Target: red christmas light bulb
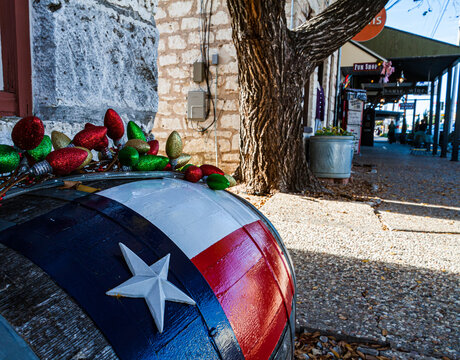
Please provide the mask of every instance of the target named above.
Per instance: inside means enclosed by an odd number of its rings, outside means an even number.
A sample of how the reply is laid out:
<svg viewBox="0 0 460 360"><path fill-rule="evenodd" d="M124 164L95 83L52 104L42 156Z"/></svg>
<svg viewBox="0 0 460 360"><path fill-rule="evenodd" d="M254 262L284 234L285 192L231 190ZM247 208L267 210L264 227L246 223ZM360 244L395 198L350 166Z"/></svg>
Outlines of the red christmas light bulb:
<svg viewBox="0 0 460 360"><path fill-rule="evenodd" d="M85 123L85 125L84 129L87 130L87 129L96 128L97 126L93 124L89 123Z"/></svg>
<svg viewBox="0 0 460 360"><path fill-rule="evenodd" d="M185 180L195 183L199 181L203 176L203 172L202 172L201 168L197 167L192 165L188 167L185 173Z"/></svg>
<svg viewBox="0 0 460 360"><path fill-rule="evenodd" d="M123 137L125 131L123 122L121 118L116 111L112 109L108 109L105 115L104 120L104 126L108 129L107 136L115 142Z"/></svg>
<svg viewBox="0 0 460 360"><path fill-rule="evenodd" d="M101 152L105 151L108 147L109 146L109 142L107 136L104 136L101 141L94 149L95 150Z"/></svg>
<svg viewBox="0 0 460 360"><path fill-rule="evenodd" d="M31 150L36 148L40 144L43 139L44 135L44 126L42 121L38 117L31 116L21 119L14 127L11 135L14 143L17 147L23 150Z"/></svg>
<svg viewBox="0 0 460 360"><path fill-rule="evenodd" d="M159 144L158 140L150 140L152 141L148 141L149 146L150 144L150 149L148 153L146 154L151 155L157 155L159 151Z"/></svg>
<svg viewBox="0 0 460 360"><path fill-rule="evenodd" d="M200 166L201 171L202 169L203 175L204 176L208 176L212 174L215 174L224 175L224 173L222 170L215 166L207 164L204 164Z"/></svg>
<svg viewBox="0 0 460 360"><path fill-rule="evenodd" d="M107 128L103 126L90 126L76 134L72 142L72 144L92 150L99 145L107 133Z"/></svg>
<svg viewBox="0 0 460 360"><path fill-rule="evenodd" d="M53 169L53 172L57 175L66 175L74 171L87 159L88 153L84 150L76 148L61 148L63 149L56 150L50 153L46 158L46 160Z"/></svg>

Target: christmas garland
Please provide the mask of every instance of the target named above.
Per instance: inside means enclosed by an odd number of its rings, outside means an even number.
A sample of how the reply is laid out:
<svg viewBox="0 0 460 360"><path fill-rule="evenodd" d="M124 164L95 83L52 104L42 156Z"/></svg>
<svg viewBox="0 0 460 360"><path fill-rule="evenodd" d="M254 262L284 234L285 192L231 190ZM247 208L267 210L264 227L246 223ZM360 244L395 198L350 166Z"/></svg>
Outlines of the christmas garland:
<svg viewBox="0 0 460 360"><path fill-rule="evenodd" d="M0 200L10 188L28 186L54 178L75 173L138 171L175 171L183 173L185 180L192 182L205 181L211 189L220 190L227 188L236 184L234 178L215 166L206 164L199 166L190 165L191 156L183 152L183 142L178 132L174 130L169 136L166 143L166 156L158 155L159 149L159 143L152 134L146 136L140 127L134 121L129 121L126 130L128 141L123 144L121 140L125 133L125 126L120 116L112 109L108 109L104 118L104 126L97 126L90 123L86 123L83 130L77 133L72 139L62 132L52 130L51 137L45 135L43 122L37 117L33 116L23 118L17 122L12 131L11 136L14 146L0 145L0 173L7 175L1 177L0 192ZM93 161L92 150L99 152L99 161ZM113 142L113 147L109 143L109 138Z"/></svg>

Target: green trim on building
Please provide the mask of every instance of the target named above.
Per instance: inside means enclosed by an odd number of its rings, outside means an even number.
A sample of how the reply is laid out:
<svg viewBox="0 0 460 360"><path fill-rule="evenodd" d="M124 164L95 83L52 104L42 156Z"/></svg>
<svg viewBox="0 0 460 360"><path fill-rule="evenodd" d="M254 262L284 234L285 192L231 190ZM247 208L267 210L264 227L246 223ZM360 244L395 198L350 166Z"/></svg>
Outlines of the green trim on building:
<svg viewBox="0 0 460 360"><path fill-rule="evenodd" d="M389 27L384 27L381 33L375 38L365 42L360 43L374 52L386 58L396 58L419 57L445 55L460 55L460 47L455 45L435 40Z"/></svg>

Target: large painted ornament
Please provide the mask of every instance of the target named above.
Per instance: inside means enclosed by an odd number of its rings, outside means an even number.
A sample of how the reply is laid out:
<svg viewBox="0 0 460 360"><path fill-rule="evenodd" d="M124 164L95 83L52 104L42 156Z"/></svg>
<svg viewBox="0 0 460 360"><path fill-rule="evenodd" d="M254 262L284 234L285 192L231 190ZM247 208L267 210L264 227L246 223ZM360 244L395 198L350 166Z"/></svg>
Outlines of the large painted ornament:
<svg viewBox="0 0 460 360"><path fill-rule="evenodd" d="M84 354L87 359L199 359L250 360L293 359L295 300L294 274L283 243L265 218L242 200L225 191L213 191L203 183L195 184L178 179L160 178L140 181L104 181L104 190L84 196L74 189L58 190L36 190L33 197L27 197L27 215L22 216L24 197L7 199L0 208L0 218L7 224L0 229L0 262L2 266L2 311L0 315L0 335L7 324L10 334L17 335L13 343L22 341L19 352L11 359L37 359L62 358L62 354ZM0 349L11 349L11 336L0 336ZM48 311L51 303L54 308L70 311ZM9 309L21 308L21 316Z"/></svg>
<svg viewBox="0 0 460 360"><path fill-rule="evenodd" d="M106 293L109 296L121 297L144 298L148 306L157 328L160 333L163 333L164 323L165 301L170 301L183 303L191 305L196 305L195 301L188 296L167 280L170 257L170 253L152 265L149 266L125 245L120 243L120 248L126 262L133 275L134 276Z"/></svg>
<svg viewBox="0 0 460 360"><path fill-rule="evenodd" d="M14 145L20 149L25 150L31 150L39 146L43 139L44 135L44 126L42 121L37 117L31 116L23 118L15 124L11 135Z"/></svg>

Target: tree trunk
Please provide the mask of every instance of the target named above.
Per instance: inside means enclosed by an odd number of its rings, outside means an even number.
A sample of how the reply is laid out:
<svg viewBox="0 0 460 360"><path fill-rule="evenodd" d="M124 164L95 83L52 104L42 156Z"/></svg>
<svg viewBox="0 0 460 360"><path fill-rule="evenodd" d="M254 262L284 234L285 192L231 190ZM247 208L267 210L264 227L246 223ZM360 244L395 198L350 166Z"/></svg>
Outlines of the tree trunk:
<svg viewBox="0 0 460 360"><path fill-rule="evenodd" d="M233 37L238 59L240 95L240 149L241 159L239 174L247 186L250 193L263 194L278 190L285 192L298 192L310 187L318 189L318 184L308 169L303 144L302 111L302 91L311 73L319 62L328 56L361 29L383 6L386 1L368 1L376 9L370 15L357 17L354 13L345 18L342 9L351 3L356 8L355 0L340 0L342 7L330 6L336 9L337 16L328 16L327 27L315 17L296 31L290 31L287 27L284 8L286 1L274 0L226 0L232 19ZM329 39L335 31L331 30L336 25L342 25L341 36L335 36L336 42ZM355 28L351 30L342 30L349 20ZM307 26L309 24L315 24L314 28ZM317 30L324 35L319 36Z"/></svg>

